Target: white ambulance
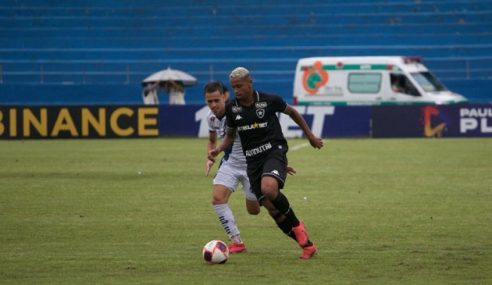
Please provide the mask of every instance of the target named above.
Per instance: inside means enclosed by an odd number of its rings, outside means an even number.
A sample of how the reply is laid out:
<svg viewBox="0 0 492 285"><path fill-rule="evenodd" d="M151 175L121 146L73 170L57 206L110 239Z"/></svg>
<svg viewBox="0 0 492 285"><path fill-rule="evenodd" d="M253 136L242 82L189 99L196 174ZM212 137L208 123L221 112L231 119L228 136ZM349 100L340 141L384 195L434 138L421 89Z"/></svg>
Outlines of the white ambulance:
<svg viewBox="0 0 492 285"><path fill-rule="evenodd" d="M380 105L403 104L452 104L466 102L466 98L461 95L451 92L422 64L420 57L388 56L364 56L360 57L319 57L303 58L298 61L295 74L294 89L294 104L305 105Z"/></svg>

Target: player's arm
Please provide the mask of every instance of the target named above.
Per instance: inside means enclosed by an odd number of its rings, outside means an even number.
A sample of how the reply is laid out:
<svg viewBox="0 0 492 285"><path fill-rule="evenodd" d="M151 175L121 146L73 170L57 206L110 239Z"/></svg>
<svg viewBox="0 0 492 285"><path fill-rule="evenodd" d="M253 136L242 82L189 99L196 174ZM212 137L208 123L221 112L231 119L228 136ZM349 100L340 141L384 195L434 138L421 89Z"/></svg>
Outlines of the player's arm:
<svg viewBox="0 0 492 285"><path fill-rule="evenodd" d="M219 153L231 147L234 141L235 134L236 132L236 128L232 128L228 127L225 135L220 145L208 151L208 158L210 159L214 159Z"/></svg>
<svg viewBox="0 0 492 285"><path fill-rule="evenodd" d="M289 115L294 122L302 129L305 135L308 139L312 147L320 149L322 146L323 148L323 143L322 139L315 136L310 129L304 119L296 109L288 105L287 106L284 111L285 114Z"/></svg>
<svg viewBox="0 0 492 285"><path fill-rule="evenodd" d="M217 132L215 131L209 131L209 134L207 146L207 155L211 150L216 148L217 140ZM205 167L205 174L207 177L209 173L211 169L211 168L215 162L215 159L213 158L208 157L207 160Z"/></svg>

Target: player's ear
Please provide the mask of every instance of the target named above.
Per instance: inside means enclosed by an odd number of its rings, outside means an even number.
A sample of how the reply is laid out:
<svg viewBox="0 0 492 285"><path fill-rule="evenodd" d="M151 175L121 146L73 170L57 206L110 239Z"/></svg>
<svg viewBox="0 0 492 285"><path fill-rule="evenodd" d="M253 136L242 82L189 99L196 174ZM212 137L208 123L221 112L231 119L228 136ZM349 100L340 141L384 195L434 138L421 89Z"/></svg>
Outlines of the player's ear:
<svg viewBox="0 0 492 285"><path fill-rule="evenodd" d="M227 92L224 92L224 97L226 101L229 99L229 94L231 93Z"/></svg>

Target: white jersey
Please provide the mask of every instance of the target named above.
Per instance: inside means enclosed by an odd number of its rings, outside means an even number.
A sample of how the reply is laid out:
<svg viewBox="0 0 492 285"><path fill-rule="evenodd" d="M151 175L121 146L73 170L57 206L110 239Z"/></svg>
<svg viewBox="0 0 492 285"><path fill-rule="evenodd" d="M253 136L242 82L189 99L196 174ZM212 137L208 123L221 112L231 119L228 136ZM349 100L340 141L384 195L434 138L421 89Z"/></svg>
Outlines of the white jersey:
<svg viewBox="0 0 492 285"><path fill-rule="evenodd" d="M240 139L237 133L236 134L232 148L224 151L225 154L222 160L226 160L231 166L238 167L245 170L246 168L246 159L243 152ZM209 128L209 131L217 132L219 138L224 139L226 132L226 116L220 119L215 116L210 110L207 116L207 120Z"/></svg>

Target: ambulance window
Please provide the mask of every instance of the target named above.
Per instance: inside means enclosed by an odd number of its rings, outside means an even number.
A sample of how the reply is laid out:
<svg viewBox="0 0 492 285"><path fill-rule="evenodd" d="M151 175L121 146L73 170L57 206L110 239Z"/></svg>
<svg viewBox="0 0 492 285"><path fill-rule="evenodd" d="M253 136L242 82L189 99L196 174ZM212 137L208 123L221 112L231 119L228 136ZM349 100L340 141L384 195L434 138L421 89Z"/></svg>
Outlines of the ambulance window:
<svg viewBox="0 0 492 285"><path fill-rule="evenodd" d="M355 93L379 93L381 85L382 76L381 73L350 73L348 81L348 88L350 92Z"/></svg>
<svg viewBox="0 0 492 285"><path fill-rule="evenodd" d="M401 74L393 73L391 73L390 76L390 82L392 91L396 93L404 93L404 86L405 76Z"/></svg>
<svg viewBox="0 0 492 285"><path fill-rule="evenodd" d="M408 95L415 96L421 96L420 92L417 89L411 81L405 76L403 86L404 90L403 94L404 93Z"/></svg>
<svg viewBox="0 0 492 285"><path fill-rule="evenodd" d="M416 82L421 86L424 91L429 92L436 92L443 91L447 90L443 84L434 76L429 72L418 72L416 73L412 73L412 75Z"/></svg>
<svg viewBox="0 0 492 285"><path fill-rule="evenodd" d="M396 93L402 93L407 95L416 96L421 96L419 92L405 74L399 73L391 73L390 75L391 87L392 91Z"/></svg>

